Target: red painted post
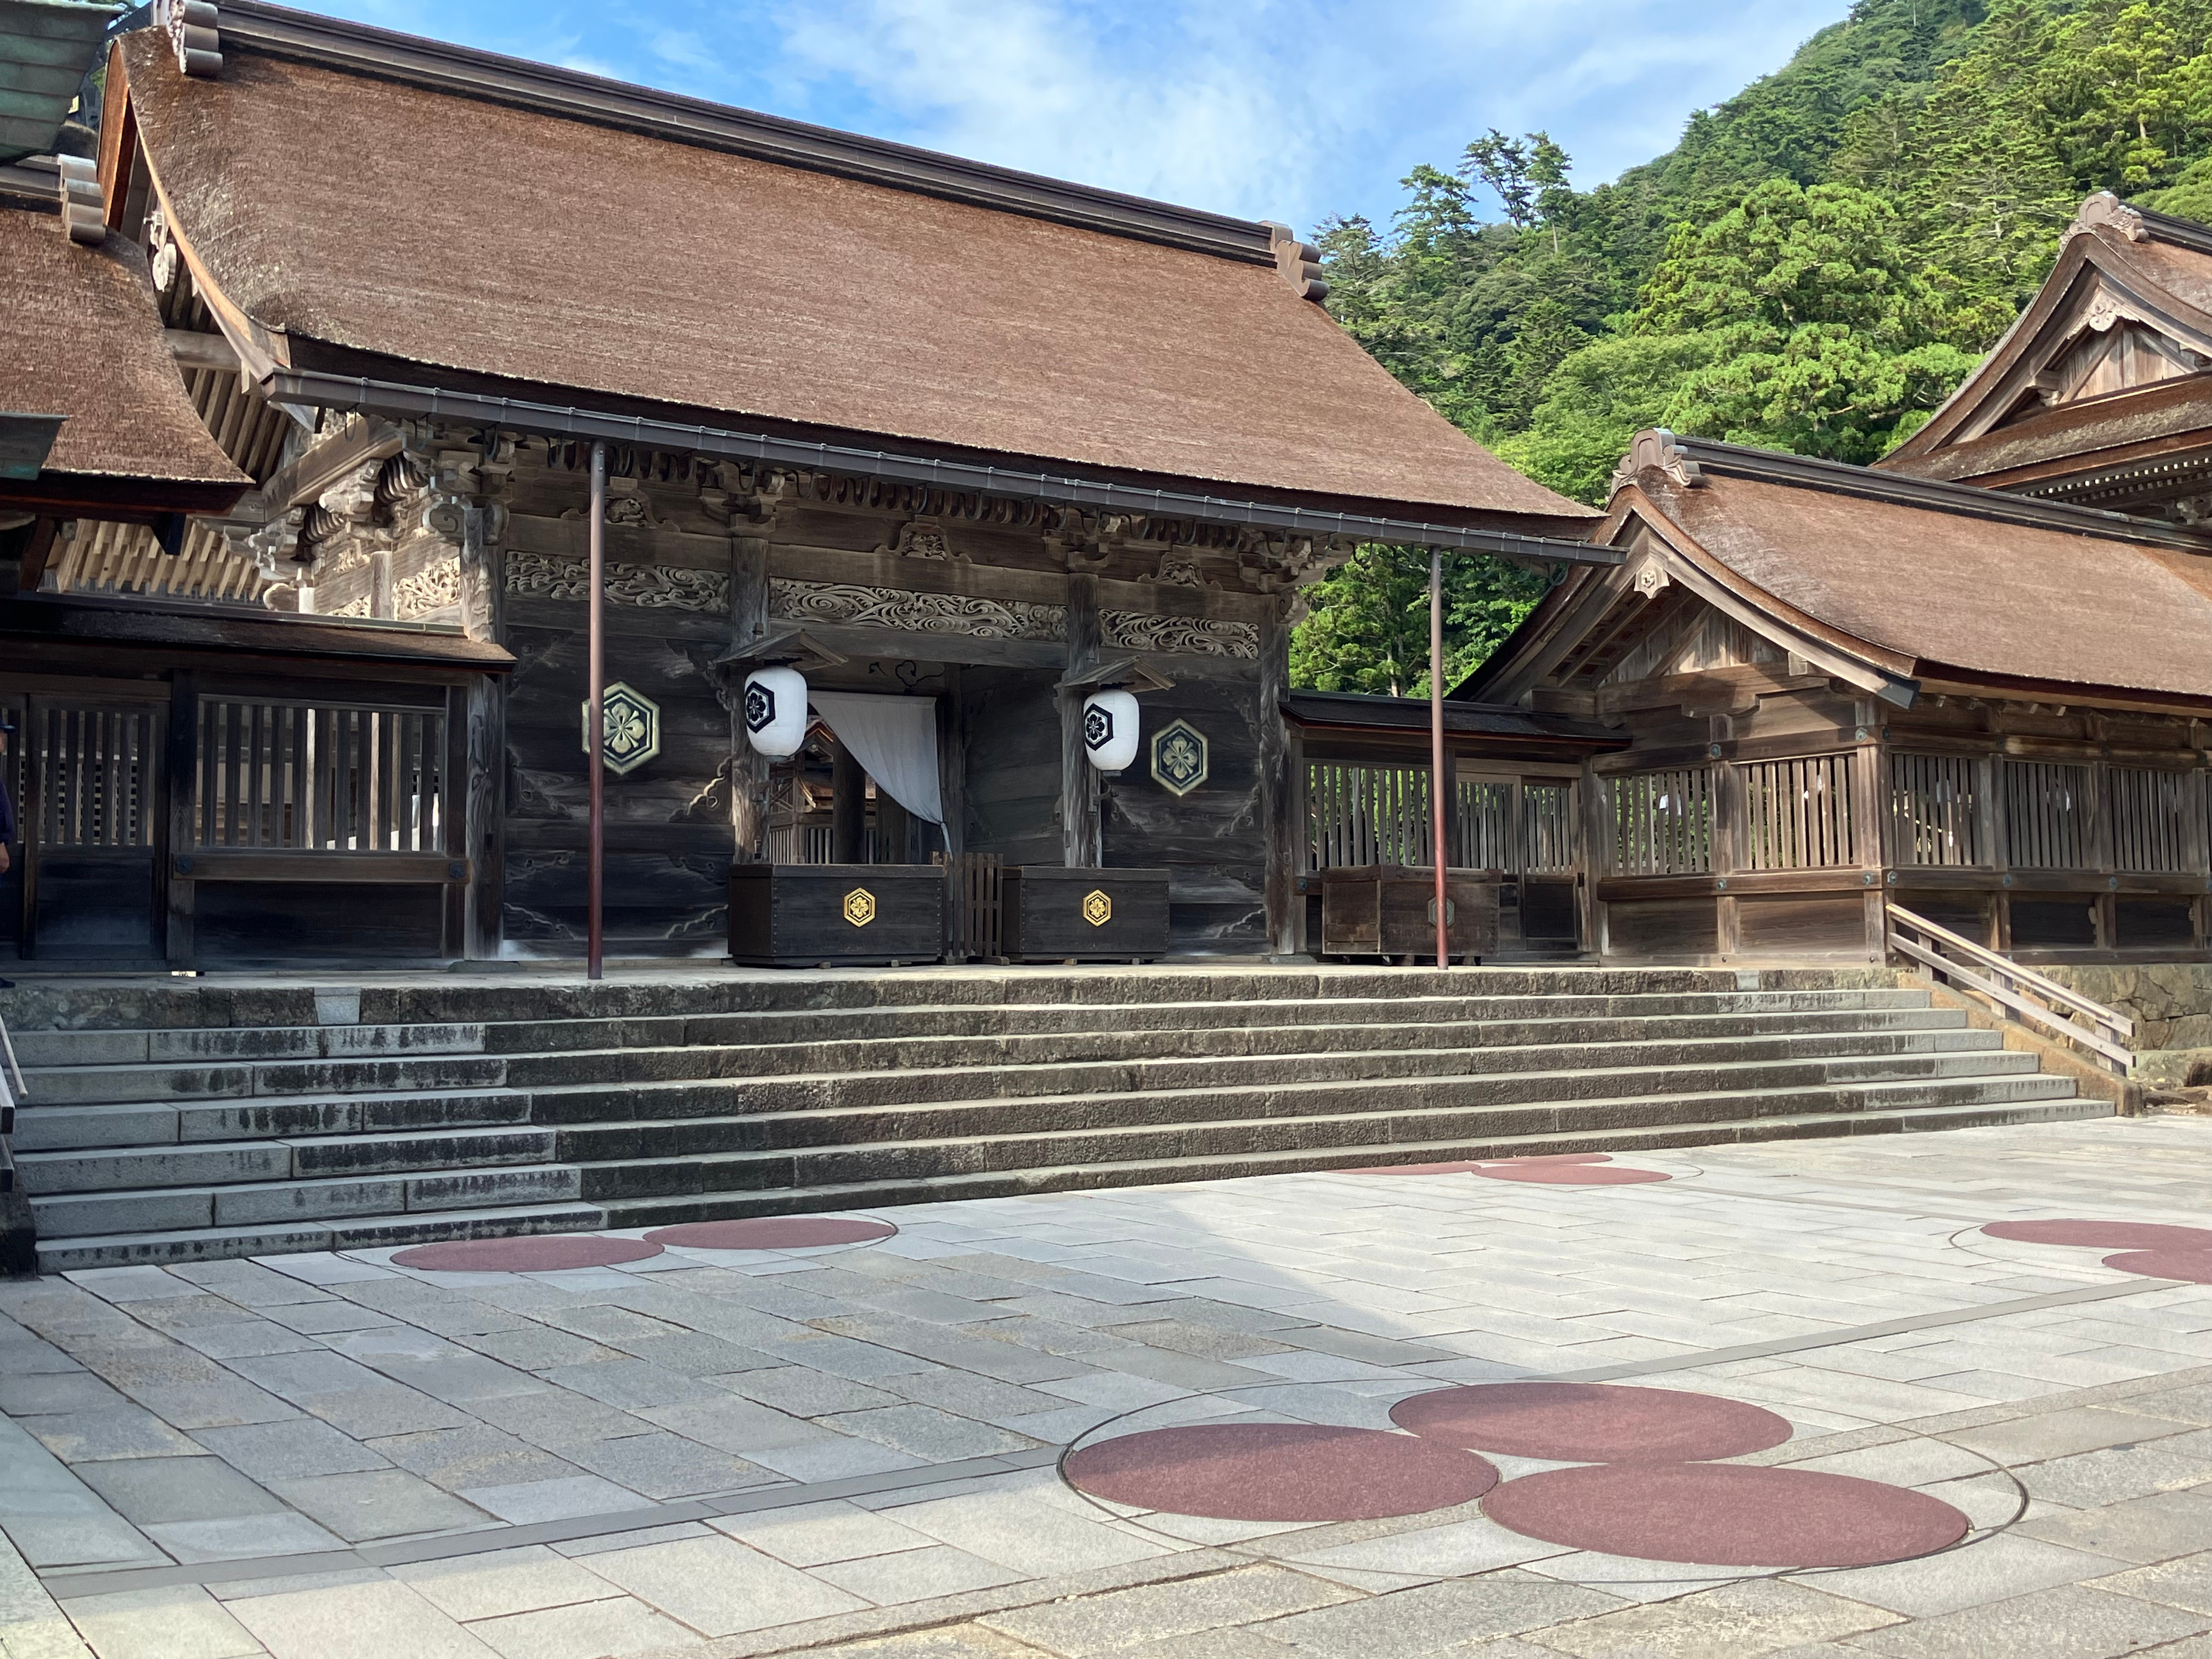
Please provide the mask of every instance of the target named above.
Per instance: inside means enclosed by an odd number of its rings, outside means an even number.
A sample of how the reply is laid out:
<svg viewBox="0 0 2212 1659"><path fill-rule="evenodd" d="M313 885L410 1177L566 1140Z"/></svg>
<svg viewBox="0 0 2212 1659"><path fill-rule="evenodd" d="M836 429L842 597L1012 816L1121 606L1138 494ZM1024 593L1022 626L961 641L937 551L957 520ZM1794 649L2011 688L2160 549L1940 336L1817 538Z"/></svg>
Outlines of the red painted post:
<svg viewBox="0 0 2212 1659"><path fill-rule="evenodd" d="M1441 567L1441 549L1432 548L1430 586L1431 630L1430 657L1431 739L1431 800L1437 965L1440 970L1449 967L1447 859L1445 803L1449 787L1445 772L1443 672L1443 669Z"/></svg>
<svg viewBox="0 0 2212 1659"><path fill-rule="evenodd" d="M606 455L605 442L595 441L592 447L588 532L588 642L586 736L589 807L587 883L587 977L594 981L602 978L604 944L605 771L604 765L604 588Z"/></svg>

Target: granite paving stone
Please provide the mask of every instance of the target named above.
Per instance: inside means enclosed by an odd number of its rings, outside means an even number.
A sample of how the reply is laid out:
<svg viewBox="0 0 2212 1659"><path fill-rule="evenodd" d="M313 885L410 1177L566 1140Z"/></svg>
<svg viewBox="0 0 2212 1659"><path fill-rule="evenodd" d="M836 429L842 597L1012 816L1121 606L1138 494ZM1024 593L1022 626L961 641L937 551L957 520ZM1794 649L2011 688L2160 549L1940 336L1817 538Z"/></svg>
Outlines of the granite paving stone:
<svg viewBox="0 0 2212 1659"><path fill-rule="evenodd" d="M273 1659L491 1659L497 1653L404 1583L380 1580L247 1598L227 1602L228 1611L261 1642Z"/></svg>
<svg viewBox="0 0 2212 1659"><path fill-rule="evenodd" d="M118 1512L137 1524L219 1519L281 1512L286 1505L279 1499L218 1457L204 1455L103 1462L84 1465L81 1477Z"/></svg>
<svg viewBox="0 0 2212 1659"><path fill-rule="evenodd" d="M723 1636L855 1610L868 1605L863 1600L723 1536L683 1540L588 1557L588 1569L660 1612L706 1635Z"/></svg>
<svg viewBox="0 0 2212 1659"><path fill-rule="evenodd" d="M99 1659L248 1659L266 1650L204 1587L185 1585L72 1598L61 1605Z"/></svg>
<svg viewBox="0 0 2212 1659"><path fill-rule="evenodd" d="M717 1519L710 1524L720 1531L793 1566L803 1567L937 1546L934 1538L900 1524L893 1515L875 1512L842 1501L799 1504Z"/></svg>
<svg viewBox="0 0 2212 1659"><path fill-rule="evenodd" d="M550 1549L537 1546L495 1551L455 1559L399 1565L390 1569L391 1575L442 1612L465 1622L535 1611L618 1596L621 1593L608 1582Z"/></svg>
<svg viewBox="0 0 2212 1659"><path fill-rule="evenodd" d="M569 1520L579 1517L634 1512L647 1505L648 1500L640 1494L595 1476L579 1475L509 1485L459 1489L456 1495L501 1521L518 1525Z"/></svg>
<svg viewBox="0 0 2212 1659"><path fill-rule="evenodd" d="M657 1432L602 1441L573 1443L563 1449L563 1456L584 1469L649 1497L663 1498L738 1490L770 1483L780 1478L774 1471L734 1456L709 1449L675 1434Z"/></svg>
<svg viewBox="0 0 2212 1659"><path fill-rule="evenodd" d="M2124 1560L2147 1563L2212 1549L2212 1492L2187 1491L2156 1494L2084 1510L2057 1510L2027 1517L2014 1527L2014 1533Z"/></svg>
<svg viewBox="0 0 2212 1659"><path fill-rule="evenodd" d="M364 1442L364 1446L396 1465L448 1490L568 1477L580 1473L574 1466L489 1425L478 1425L462 1428L424 1431Z"/></svg>
<svg viewBox="0 0 2212 1659"><path fill-rule="evenodd" d="M276 1423L201 1430L194 1437L198 1447L213 1453L251 1478L263 1481L308 1478L389 1467L389 1459L332 1425L313 1419L303 1418Z"/></svg>
<svg viewBox="0 0 2212 1659"><path fill-rule="evenodd" d="M823 1426L871 1439L932 1462L950 1462L1030 1449L1036 1443L1028 1437L927 1406L914 1404L833 1415L821 1419Z"/></svg>
<svg viewBox="0 0 2212 1659"><path fill-rule="evenodd" d="M2038 1659L2103 1659L2169 1643L2212 1629L2212 1618L2079 1584L2057 1587L1936 1618L1919 1620L1854 1636L1849 1644L1898 1659L2015 1659L2028 1654Z"/></svg>
<svg viewBox="0 0 2212 1659"><path fill-rule="evenodd" d="M2199 1613L2212 1614L2212 1551L2201 1553L2134 1569L2090 1581L2091 1588L2131 1595Z"/></svg>
<svg viewBox="0 0 2212 1659"><path fill-rule="evenodd" d="M618 1596L576 1606L489 1619L469 1625L469 1632L507 1659L618 1659L693 1644L695 1633L633 1598Z"/></svg>
<svg viewBox="0 0 2212 1659"><path fill-rule="evenodd" d="M293 1507L350 1542L482 1525L489 1519L483 1511L411 1474L398 1469L385 1468L272 1481L270 1487Z"/></svg>
<svg viewBox="0 0 2212 1659"><path fill-rule="evenodd" d="M196 1455L200 1449L187 1437L143 1408L128 1406L94 1411L39 1415L21 1419L21 1424L57 1456L70 1465L116 1459Z"/></svg>
<svg viewBox="0 0 2212 1659"><path fill-rule="evenodd" d="M842 1376L796 1365L787 1365L708 1378L723 1389L797 1417L809 1418L895 1404L900 1396L880 1386L870 1386ZM925 1377L934 1373L921 1371L910 1375Z"/></svg>

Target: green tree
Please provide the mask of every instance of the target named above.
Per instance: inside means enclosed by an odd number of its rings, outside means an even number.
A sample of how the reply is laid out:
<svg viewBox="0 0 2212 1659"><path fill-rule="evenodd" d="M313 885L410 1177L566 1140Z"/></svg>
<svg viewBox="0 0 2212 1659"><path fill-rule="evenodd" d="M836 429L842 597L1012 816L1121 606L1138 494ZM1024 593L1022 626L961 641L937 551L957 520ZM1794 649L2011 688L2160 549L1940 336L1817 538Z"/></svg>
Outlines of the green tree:
<svg viewBox="0 0 2212 1659"><path fill-rule="evenodd" d="M1662 422L1680 430L1861 463L1876 459L1897 441L1899 422L1927 414L1971 369L1977 357L1953 343L1944 285L1901 240L1896 214L1880 198L1849 186L1770 180L1711 223L1680 227L1628 324L1629 333L1659 337L1705 335L1719 346L1713 362L1684 377L1662 411Z"/></svg>
<svg viewBox="0 0 2212 1659"><path fill-rule="evenodd" d="M1291 635L1291 682L1300 688L1399 696L1426 696L1430 639L1429 556L1421 550L1364 544L1352 558L1306 591L1310 613ZM1547 574L1480 556L1446 556L1443 568L1446 682L1451 685L1473 671L1519 623L1545 592Z"/></svg>

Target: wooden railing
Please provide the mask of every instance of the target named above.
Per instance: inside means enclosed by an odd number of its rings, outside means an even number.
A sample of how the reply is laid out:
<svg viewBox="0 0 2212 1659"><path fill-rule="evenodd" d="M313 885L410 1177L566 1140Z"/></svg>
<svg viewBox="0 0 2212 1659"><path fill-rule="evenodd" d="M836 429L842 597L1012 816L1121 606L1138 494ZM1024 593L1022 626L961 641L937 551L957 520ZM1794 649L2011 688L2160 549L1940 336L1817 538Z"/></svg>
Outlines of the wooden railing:
<svg viewBox="0 0 2212 1659"><path fill-rule="evenodd" d="M950 866L950 955L952 961L1003 961L1003 857L998 854L970 853L948 856L941 852L933 855L933 862Z"/></svg>
<svg viewBox="0 0 2212 1659"><path fill-rule="evenodd" d="M2127 1045L2135 1034L2130 1019L1996 952L1948 930L1895 903L1887 905L1889 949L1917 963L1938 982L1946 980L1993 1000L2011 1015L2089 1051L2107 1068L2124 1077L2134 1066L2135 1054Z"/></svg>

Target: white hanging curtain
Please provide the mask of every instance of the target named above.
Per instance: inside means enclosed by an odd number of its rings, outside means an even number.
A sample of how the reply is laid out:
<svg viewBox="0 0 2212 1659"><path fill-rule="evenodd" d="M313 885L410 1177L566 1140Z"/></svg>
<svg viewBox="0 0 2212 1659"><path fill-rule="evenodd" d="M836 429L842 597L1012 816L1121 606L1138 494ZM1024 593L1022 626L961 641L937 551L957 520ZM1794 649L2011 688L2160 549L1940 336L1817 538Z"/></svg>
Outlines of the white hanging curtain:
<svg viewBox="0 0 2212 1659"><path fill-rule="evenodd" d="M808 693L811 707L878 787L916 817L940 826L944 823L934 698L814 691Z"/></svg>

